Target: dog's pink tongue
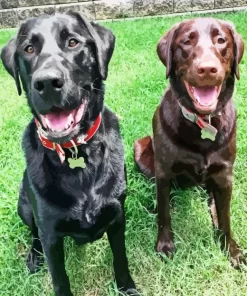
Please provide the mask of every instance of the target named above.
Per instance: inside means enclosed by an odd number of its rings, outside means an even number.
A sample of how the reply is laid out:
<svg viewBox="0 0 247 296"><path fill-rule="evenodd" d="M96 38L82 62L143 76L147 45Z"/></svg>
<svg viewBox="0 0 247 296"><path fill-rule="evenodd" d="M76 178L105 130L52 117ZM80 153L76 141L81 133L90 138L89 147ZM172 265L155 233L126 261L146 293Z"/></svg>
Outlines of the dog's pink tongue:
<svg viewBox="0 0 247 296"><path fill-rule="evenodd" d="M205 106L210 105L217 99L217 87L213 86L207 86L203 87L194 87L194 90L193 88L195 98L197 99L200 104Z"/></svg>
<svg viewBox="0 0 247 296"><path fill-rule="evenodd" d="M46 115L45 118L46 123L49 128L50 129L54 131L60 131L66 129L73 121L73 115L71 111L67 110L62 110L60 111L52 112Z"/></svg>

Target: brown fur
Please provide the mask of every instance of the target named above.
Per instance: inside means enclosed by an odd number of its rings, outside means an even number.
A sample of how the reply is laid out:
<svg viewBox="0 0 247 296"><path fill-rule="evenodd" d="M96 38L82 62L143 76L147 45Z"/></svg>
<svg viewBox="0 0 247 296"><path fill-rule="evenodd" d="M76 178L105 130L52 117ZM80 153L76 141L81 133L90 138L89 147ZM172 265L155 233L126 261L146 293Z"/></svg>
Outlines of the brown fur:
<svg viewBox="0 0 247 296"><path fill-rule="evenodd" d="M234 88L235 75L239 80L239 64L243 55L244 47L244 42L231 23L210 18L199 18L180 23L176 25L160 39L157 49L158 56L166 67L166 76L170 78L170 83L161 101L154 114L153 121L153 139L149 136L135 141L135 161L141 172L149 178L155 176L157 192L158 226L158 235L156 247L157 252L162 252L170 256L174 251L173 234L171 226L171 218L169 210L169 201L171 182L174 181L182 187L192 186L201 184L205 185L210 197L209 203L214 224L222 232L221 240L222 248L228 247L232 264L236 266L245 261L241 251L232 237L230 226L230 204L232 193L232 174L236 153L236 116L232 96ZM196 113L197 112L183 82L184 80L196 87L205 85L222 86L218 99L215 115L212 119L211 123L218 131L215 141L201 138L201 129L195 124L183 117L179 103ZM208 67L214 67L214 71L200 71L201 65ZM221 115L217 115L220 110Z"/></svg>

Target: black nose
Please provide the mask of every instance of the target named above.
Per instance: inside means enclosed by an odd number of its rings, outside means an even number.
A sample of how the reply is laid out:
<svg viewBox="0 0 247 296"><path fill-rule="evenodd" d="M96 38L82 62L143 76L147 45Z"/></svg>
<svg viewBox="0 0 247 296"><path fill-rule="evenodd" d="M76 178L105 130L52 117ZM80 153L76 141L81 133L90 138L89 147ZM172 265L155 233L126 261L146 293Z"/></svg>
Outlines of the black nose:
<svg viewBox="0 0 247 296"><path fill-rule="evenodd" d="M65 82L64 80L63 73L58 70L54 69L55 70L47 69L45 70L40 70L34 74L33 81L33 85L36 90L41 93L54 92L54 91L59 92L63 87Z"/></svg>

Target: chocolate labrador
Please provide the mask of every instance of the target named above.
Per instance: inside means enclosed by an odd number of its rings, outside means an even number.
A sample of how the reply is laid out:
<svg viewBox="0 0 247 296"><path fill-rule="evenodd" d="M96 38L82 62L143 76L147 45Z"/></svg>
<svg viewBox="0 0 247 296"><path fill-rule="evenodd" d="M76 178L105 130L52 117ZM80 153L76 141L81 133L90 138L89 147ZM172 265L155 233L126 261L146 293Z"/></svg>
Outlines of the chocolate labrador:
<svg viewBox="0 0 247 296"><path fill-rule="evenodd" d="M201 184L205 186L208 192L214 223L222 233L221 240L222 249L229 248L231 261L235 267L245 261L241 251L232 236L230 225L230 205L232 194L232 182L233 166L236 154L236 114L233 102L233 94L235 78L239 79L239 64L242 58L244 50L244 44L242 39L235 29L232 23L212 18L197 18L178 23L160 39L157 48L157 52L160 59L166 67L166 76L171 81L153 117L153 138L147 137L137 140L134 147L135 161L141 172L149 178L155 176L157 192L158 234L156 250L170 256L174 251L174 246L169 209L169 201L170 191L172 180L179 186L186 187Z"/></svg>
<svg viewBox="0 0 247 296"><path fill-rule="evenodd" d="M65 270L64 259L63 240L65 236L71 236L78 245L94 241L107 233L114 258L114 266L116 281L119 291L129 295L138 295L129 271L125 247L125 224L124 203L126 195L126 179L124 159L124 151L117 118L111 111L104 106L104 88L103 81L107 78L108 66L114 50L115 38L112 32L104 27L89 21L80 14L70 12L66 14L58 14L30 19L21 25L16 38L10 40L3 50L1 56L5 68L14 79L20 96L23 86L33 117L25 131L22 144L26 161L26 167L19 191L18 212L23 222L30 227L33 239L27 262L30 272L36 272L43 262L42 252L44 252L52 279L55 295L60 296L72 295L69 280Z"/></svg>

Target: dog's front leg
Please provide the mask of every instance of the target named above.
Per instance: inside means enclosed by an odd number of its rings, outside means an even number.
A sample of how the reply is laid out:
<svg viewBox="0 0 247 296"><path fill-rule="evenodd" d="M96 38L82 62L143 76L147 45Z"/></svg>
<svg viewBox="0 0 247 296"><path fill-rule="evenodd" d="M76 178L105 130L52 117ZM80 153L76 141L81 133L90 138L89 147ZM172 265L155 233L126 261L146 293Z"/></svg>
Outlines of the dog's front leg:
<svg viewBox="0 0 247 296"><path fill-rule="evenodd" d="M131 277L128 266L128 262L126 254L125 241L125 226L126 226L124 209L123 208L121 216L116 222L108 228L107 233L109 242L112 250L113 256L113 260L115 276L116 281L118 289L122 292L128 295L139 295L137 291L134 283Z"/></svg>
<svg viewBox="0 0 247 296"><path fill-rule="evenodd" d="M214 197L216 209L218 221L218 228L220 232L220 236L221 246L223 250L229 248L229 251L231 262L235 268L241 263L246 263L241 250L235 241L232 237L231 229L230 224L230 206L232 195L232 172L226 171L221 172L214 175L208 180L207 184L207 188L208 192L211 192L213 199Z"/></svg>
<svg viewBox="0 0 247 296"><path fill-rule="evenodd" d="M65 266L64 257L63 238L51 235L48 235L41 232L39 233L44 252L52 279L54 291L56 296L73 296L72 291L71 293L69 279L66 273Z"/></svg>
<svg viewBox="0 0 247 296"><path fill-rule="evenodd" d="M157 199L158 221L158 234L156 246L156 251L159 253L164 253L168 256L172 255L175 249L173 241L173 235L171 225L170 206L169 201L170 203L170 193L171 183L170 179L163 177L156 177L156 195Z"/></svg>

